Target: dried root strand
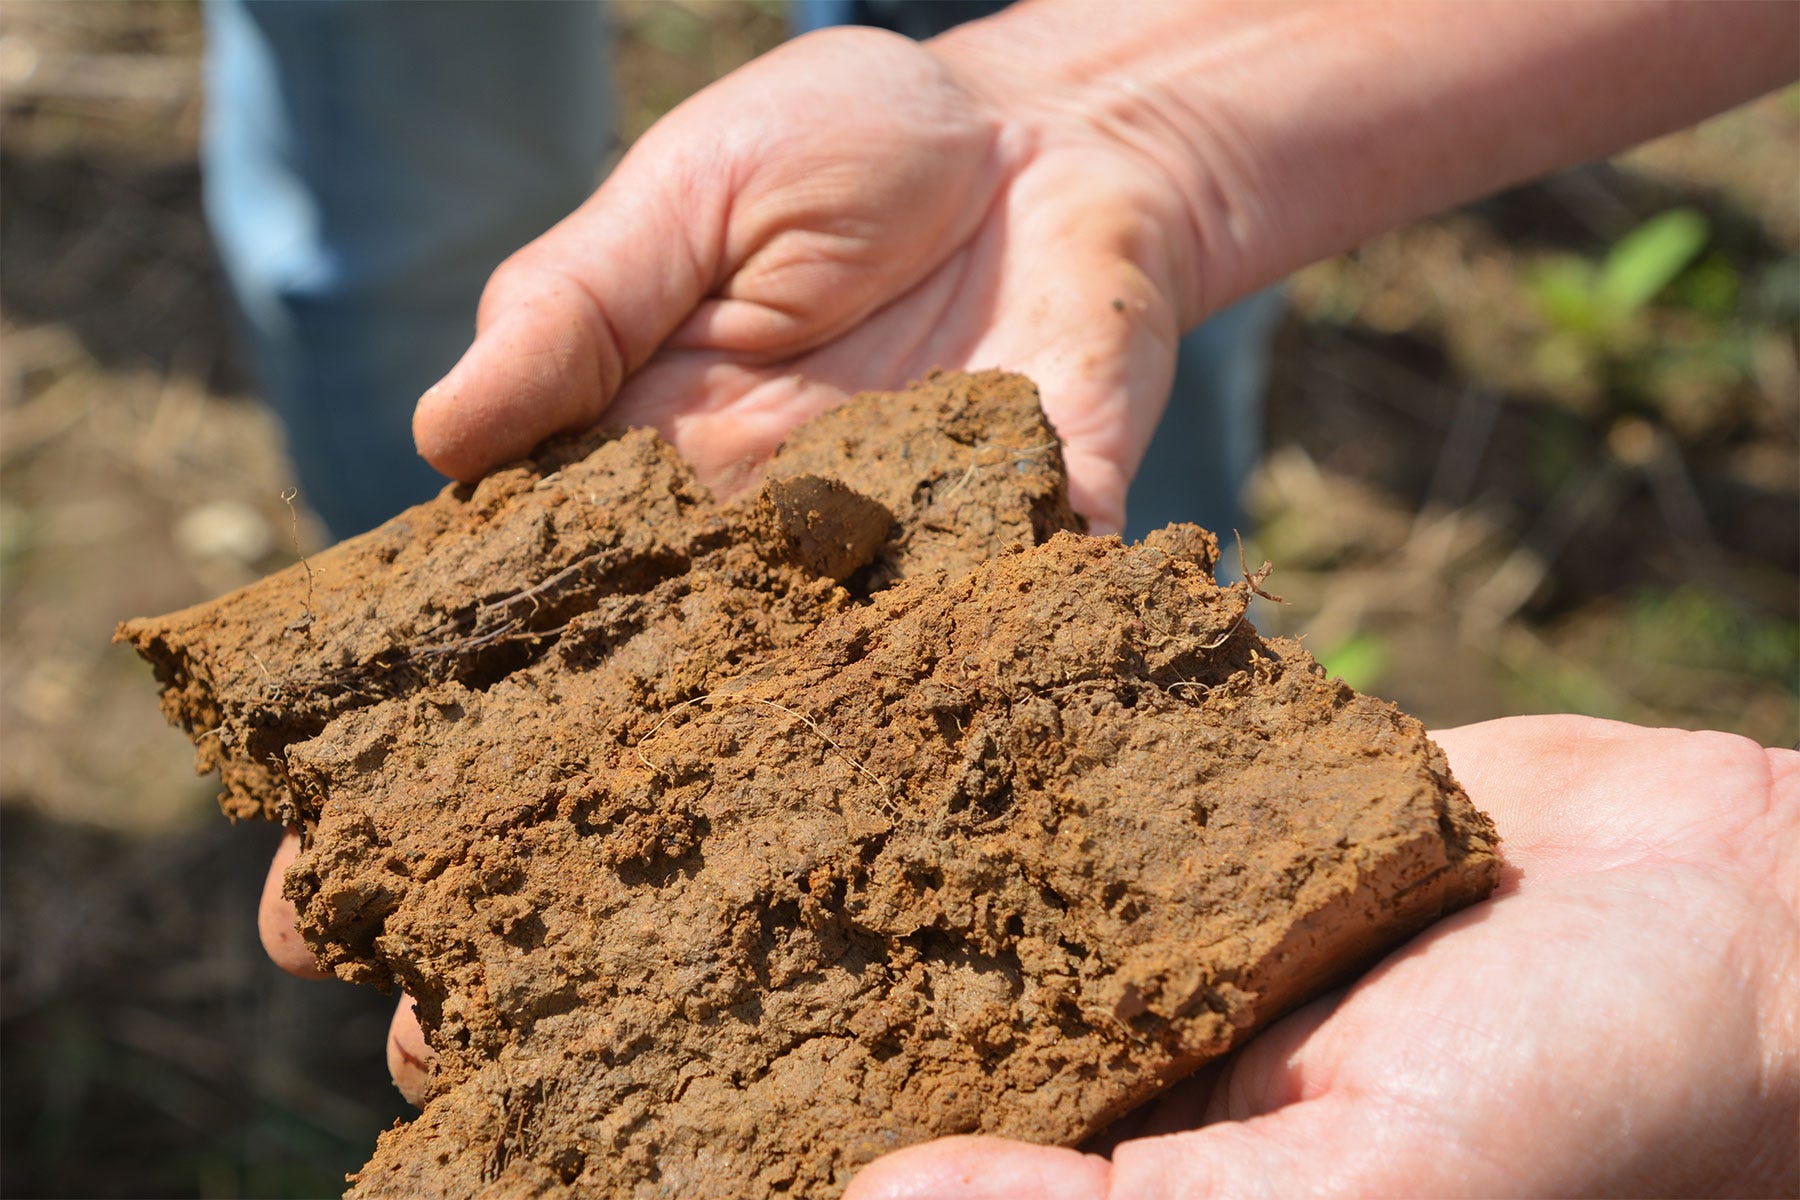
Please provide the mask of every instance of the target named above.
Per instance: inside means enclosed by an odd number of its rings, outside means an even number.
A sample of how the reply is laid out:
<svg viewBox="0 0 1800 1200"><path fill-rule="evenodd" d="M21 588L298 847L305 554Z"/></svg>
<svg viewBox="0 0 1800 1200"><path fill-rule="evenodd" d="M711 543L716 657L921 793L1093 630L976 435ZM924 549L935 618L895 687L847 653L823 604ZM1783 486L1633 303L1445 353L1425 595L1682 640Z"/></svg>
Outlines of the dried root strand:
<svg viewBox="0 0 1800 1200"><path fill-rule="evenodd" d="M669 778L667 770L651 761L641 749L675 714L686 708L706 702L731 701L760 705L795 719L805 725L839 758L875 785L881 791L881 806L891 817L899 812L892 799L892 785L849 754L816 720L801 712L767 699L714 692L694 697L670 708L633 746L634 754L645 767L662 778Z"/></svg>
<svg viewBox="0 0 1800 1200"><path fill-rule="evenodd" d="M1274 570L1273 564L1265 559L1257 571L1251 572L1248 567L1241 533L1234 529L1240 563L1240 567L1245 583L1253 594L1274 603L1285 604L1285 599L1264 589L1262 585L1272 574Z"/></svg>

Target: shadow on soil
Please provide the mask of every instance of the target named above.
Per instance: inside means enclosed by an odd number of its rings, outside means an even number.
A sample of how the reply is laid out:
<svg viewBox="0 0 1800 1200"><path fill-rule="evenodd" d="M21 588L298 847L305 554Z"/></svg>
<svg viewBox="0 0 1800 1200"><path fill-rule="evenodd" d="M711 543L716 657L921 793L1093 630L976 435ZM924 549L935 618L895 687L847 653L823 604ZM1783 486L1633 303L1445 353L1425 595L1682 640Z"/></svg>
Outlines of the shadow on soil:
<svg viewBox="0 0 1800 1200"><path fill-rule="evenodd" d="M0 884L0 1054L6 1063L0 1090L0 1192L7 1196L182 1197L336 1195L346 1173L362 1165L378 1131L409 1111L388 1082L383 1053L392 1000L365 989L286 977L263 956L255 929L255 903L279 831L262 825L234 829L212 817L193 828L152 837L100 832L51 821L10 803L0 813L7 868Z"/></svg>
<svg viewBox="0 0 1800 1200"><path fill-rule="evenodd" d="M43 152L6 148L0 152L0 302L13 324L59 323L73 330L94 360L106 368L152 367L193 376L213 391L230 394L245 390L245 381L232 346L229 312L200 208L198 165L191 160L164 163L62 150Z"/></svg>

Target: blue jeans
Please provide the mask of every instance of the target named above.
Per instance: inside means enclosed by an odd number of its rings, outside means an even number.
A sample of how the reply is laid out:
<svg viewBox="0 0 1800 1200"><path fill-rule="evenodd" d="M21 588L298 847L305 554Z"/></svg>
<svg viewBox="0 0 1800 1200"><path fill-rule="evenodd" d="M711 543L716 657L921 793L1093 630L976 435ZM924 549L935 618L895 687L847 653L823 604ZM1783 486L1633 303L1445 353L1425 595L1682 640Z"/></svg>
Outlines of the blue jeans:
<svg viewBox="0 0 1800 1200"><path fill-rule="evenodd" d="M435 493L445 482L414 452L409 422L416 397L452 367L473 336L476 306L485 280L501 260L568 213L596 187L613 132L603 11L594 4L316 2L223 0L207 5L207 110L203 144L206 210L264 392L284 423L305 498L339 537L358 532Z"/></svg>
<svg viewBox="0 0 1800 1200"><path fill-rule="evenodd" d="M443 482L413 451L409 421L417 396L449 370L469 343L482 284L501 260L576 207L598 183L612 128L606 13L598 3L213 0L208 5L207 117L203 143L206 211L262 386L285 426L305 498L339 537L362 531L434 493ZM1194 520L1222 532L1244 526L1237 495L1260 449L1260 400L1276 301L1263 295L1221 314L1184 340L1171 404L1128 499L1132 537L1173 520ZM798 29L853 20L923 37L1000 6L985 0L798 0L792 10Z"/></svg>

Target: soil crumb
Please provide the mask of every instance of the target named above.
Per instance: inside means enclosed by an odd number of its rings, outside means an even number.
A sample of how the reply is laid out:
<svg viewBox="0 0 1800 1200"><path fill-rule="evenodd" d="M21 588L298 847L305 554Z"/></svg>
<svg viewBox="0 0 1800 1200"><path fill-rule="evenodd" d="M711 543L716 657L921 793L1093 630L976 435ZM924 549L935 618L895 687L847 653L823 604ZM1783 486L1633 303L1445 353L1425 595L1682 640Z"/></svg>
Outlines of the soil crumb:
<svg viewBox="0 0 1800 1200"><path fill-rule="evenodd" d="M265 815L303 828L306 846L286 879L310 947L341 978L411 991L436 1057L425 1111L382 1137L352 1196L831 1197L878 1154L939 1135L974 1132L1074 1144L1437 918L1488 894L1499 874L1494 836L1416 720L1329 678L1296 643L1260 638L1248 620L1249 588L1216 584L1213 535L1176 525L1134 545L1081 535L1058 446L1027 380L995 372L935 375L905 393L867 393L794 433L751 497L715 501L655 434L638 429L567 440L281 574L207 605L120 629L158 670L167 715L194 736L200 770L219 770L228 815Z"/></svg>

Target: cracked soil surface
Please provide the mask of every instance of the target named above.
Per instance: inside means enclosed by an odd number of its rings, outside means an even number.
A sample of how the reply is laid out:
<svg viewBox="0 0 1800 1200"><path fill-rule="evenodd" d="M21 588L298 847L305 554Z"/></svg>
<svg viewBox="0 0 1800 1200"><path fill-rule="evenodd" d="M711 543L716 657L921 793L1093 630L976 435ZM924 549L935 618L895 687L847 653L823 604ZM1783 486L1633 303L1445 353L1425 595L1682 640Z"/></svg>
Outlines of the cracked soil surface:
<svg viewBox="0 0 1800 1200"><path fill-rule="evenodd" d="M873 1156L932 1136L975 1131L1072 1145L1445 913L1487 895L1499 874L1494 836L1416 720L1325 675L1296 642L1261 639L1247 618L1251 587L1215 584L1216 540L1179 525L1130 546L1080 533L1057 445L1027 380L991 373L935 376L905 393L864 395L794 433L751 497L715 501L653 432L638 430L567 440L283 573L211 603L120 630L156 667L168 716L194 736L199 768L220 771L225 811L301 826L306 845L286 880L310 947L341 978L411 991L437 1057L421 1116L383 1135L352 1196L831 1197Z"/></svg>

